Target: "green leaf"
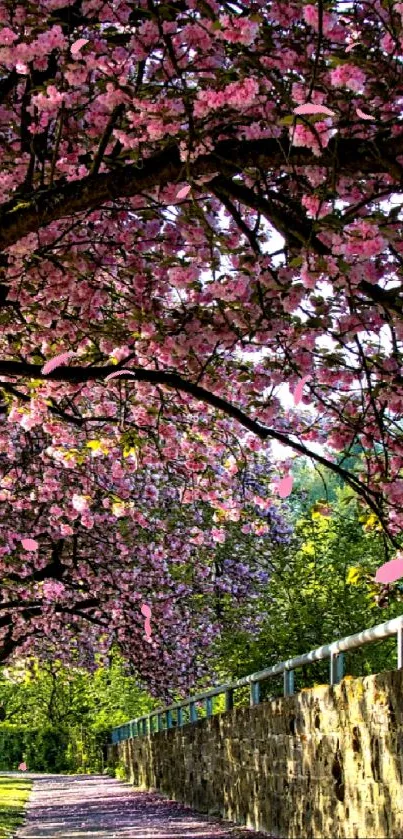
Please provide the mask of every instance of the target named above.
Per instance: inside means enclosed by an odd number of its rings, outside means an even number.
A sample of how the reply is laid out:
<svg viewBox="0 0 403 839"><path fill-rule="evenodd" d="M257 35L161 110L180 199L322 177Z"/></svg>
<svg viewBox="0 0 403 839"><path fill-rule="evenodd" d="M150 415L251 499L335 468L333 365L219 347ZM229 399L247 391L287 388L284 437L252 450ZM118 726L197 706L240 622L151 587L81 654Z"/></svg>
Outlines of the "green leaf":
<svg viewBox="0 0 403 839"><path fill-rule="evenodd" d="M91 450L96 451L100 449L102 444L101 443L99 440L91 440L86 443L87 448L90 448Z"/></svg>
<svg viewBox="0 0 403 839"><path fill-rule="evenodd" d="M350 567L347 574L346 583L349 585L357 585L360 579L361 575L361 569L360 569L356 567Z"/></svg>
<svg viewBox="0 0 403 839"><path fill-rule="evenodd" d="M296 121L297 117L292 115L289 115L279 120L279 125L290 126Z"/></svg>

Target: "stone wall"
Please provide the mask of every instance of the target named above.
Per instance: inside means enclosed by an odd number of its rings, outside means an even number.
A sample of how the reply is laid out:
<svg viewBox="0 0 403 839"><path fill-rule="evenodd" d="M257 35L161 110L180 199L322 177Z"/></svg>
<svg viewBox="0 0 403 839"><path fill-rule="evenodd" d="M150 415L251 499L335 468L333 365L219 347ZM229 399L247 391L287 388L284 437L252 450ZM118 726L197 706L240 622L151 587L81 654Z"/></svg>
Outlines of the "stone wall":
<svg viewBox="0 0 403 839"><path fill-rule="evenodd" d="M109 748L110 764L124 764L129 782L140 788L155 789L176 800L184 802L203 812L215 814L283 839L403 839L403 671L393 671L365 678L347 679L335 687L322 686L253 707L239 708L190 725L130 740Z"/></svg>

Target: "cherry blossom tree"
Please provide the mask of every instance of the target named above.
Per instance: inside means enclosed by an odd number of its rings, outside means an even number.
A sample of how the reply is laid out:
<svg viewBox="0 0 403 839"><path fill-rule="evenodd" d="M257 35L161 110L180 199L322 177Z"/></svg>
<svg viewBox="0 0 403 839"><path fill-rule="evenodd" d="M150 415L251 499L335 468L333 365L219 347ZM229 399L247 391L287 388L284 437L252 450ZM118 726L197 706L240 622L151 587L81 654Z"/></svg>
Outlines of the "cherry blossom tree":
<svg viewBox="0 0 403 839"><path fill-rule="evenodd" d="M0 382L3 398L1 448L2 554L8 581L2 602L3 657L35 638L80 647L118 631L125 612L142 633L142 621L130 574L125 583L125 557L135 549L140 569L155 564L154 580L172 596L171 560L180 553L187 562L192 539L213 547L225 539L225 529L213 521L175 540L161 506L164 496L181 513L203 504L247 520L247 504L270 504L269 496L244 499L243 477L256 455L268 463L273 440L339 474L378 518L391 547L398 547L403 512L402 389L402 219L403 127L401 123L403 4L389 0L301 2L178 0L166 3L155 0L42 0L38 3L0 1L0 280ZM132 654L152 674L152 646L140 642ZM286 381L292 391L305 385L293 408L284 408L280 388ZM176 638L170 662L189 644L190 617L183 635ZM35 605L32 585L40 585L50 608ZM278 472L278 479L290 476L291 454ZM353 469L349 453L358 446L364 452ZM165 618L151 602L161 632ZM74 587L64 594L68 576Z"/></svg>
<svg viewBox="0 0 403 839"><path fill-rule="evenodd" d="M185 485L193 483L191 470L174 462L163 469L157 462L142 466L141 447L138 454L124 432L115 438L81 441L74 437L75 449L67 445L47 446L47 431L13 426L13 460L9 448L2 462L7 465L1 491L0 546L2 577L0 588L0 657L3 661L13 654L53 658L56 652L60 659L92 669L117 644L132 669L141 677L153 694L168 700L172 691L188 693L194 683L208 673L211 644L228 620L224 603L231 599L233 621L247 630L257 629L261 619L254 606L270 575L270 558L277 545L287 542L289 535L282 511L271 496L272 475L268 463L249 461L238 477L237 492L234 480L235 459L228 458L204 469L204 485L209 486L208 499ZM142 607L146 603L151 611L151 641L147 643ZM219 491L211 488L218 480Z"/></svg>

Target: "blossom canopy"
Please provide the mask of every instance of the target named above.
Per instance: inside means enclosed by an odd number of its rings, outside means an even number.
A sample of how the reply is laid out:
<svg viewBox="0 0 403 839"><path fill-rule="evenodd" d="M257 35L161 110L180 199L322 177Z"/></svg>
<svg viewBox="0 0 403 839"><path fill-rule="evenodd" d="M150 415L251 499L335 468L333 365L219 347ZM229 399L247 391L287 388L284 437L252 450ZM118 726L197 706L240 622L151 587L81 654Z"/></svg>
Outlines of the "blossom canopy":
<svg viewBox="0 0 403 839"><path fill-rule="evenodd" d="M199 586L208 585L208 555L224 549L228 530L237 521L246 536L266 537L256 511L280 505L276 486L291 488L291 455L274 474L269 449L274 440L338 473L378 518L388 539L397 544L403 518L402 384L403 170L403 4L376 0L365 2L238 0L230 3L213 0L74 0L41 0L37 3L0 1L0 388L2 393L0 554L5 582L0 601L3 658L40 636L42 642L85 645L101 635L106 649L112 638L129 643L129 624L138 613L137 639L143 637L142 601L150 603L152 633L183 625L179 668L188 669L198 630L185 597L182 617L171 599L190 583L174 563L194 564ZM133 654L142 672L153 678L152 645L139 644ZM262 468L274 483L247 489L243 477ZM285 382L296 395L289 410L280 397ZM363 453L354 468L347 468L346 457L357 445ZM161 605L135 579L160 587ZM163 653L172 668L177 644ZM208 643L215 630L208 621L202 628Z"/></svg>

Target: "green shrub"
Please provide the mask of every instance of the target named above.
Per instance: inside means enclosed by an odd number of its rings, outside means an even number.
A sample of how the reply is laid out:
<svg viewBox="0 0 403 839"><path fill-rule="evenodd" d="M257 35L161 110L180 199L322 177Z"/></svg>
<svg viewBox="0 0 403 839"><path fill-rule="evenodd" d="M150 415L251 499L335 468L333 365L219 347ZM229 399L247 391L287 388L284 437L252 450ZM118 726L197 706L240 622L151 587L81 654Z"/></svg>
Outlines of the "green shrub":
<svg viewBox="0 0 403 839"><path fill-rule="evenodd" d="M100 772L104 770L104 747L109 735L109 730L104 727L94 730L83 730L77 727L68 729L61 726L53 726L31 727L27 725L18 725L4 722L0 724L0 771L6 771L17 770L20 762L26 761L29 771L60 773L65 772L83 773L92 772Z"/></svg>
<svg viewBox="0 0 403 839"><path fill-rule="evenodd" d="M0 724L0 770L3 771L17 769L20 762L22 761L25 747L25 728L14 724L4 722Z"/></svg>

